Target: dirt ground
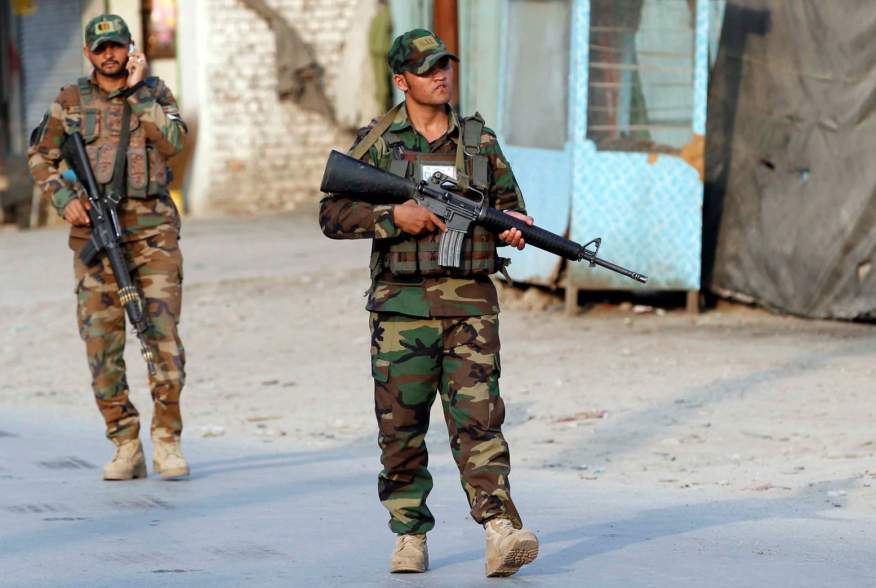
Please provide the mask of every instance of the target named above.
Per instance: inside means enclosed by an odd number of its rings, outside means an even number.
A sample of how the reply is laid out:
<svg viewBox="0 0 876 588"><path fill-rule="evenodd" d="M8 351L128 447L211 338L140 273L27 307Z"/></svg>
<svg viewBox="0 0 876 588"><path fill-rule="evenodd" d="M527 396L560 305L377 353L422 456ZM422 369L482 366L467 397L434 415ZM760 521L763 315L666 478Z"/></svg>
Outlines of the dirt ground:
<svg viewBox="0 0 876 588"><path fill-rule="evenodd" d="M563 314L560 301L539 291L502 288L502 392L507 405L506 431L515 464L574 472L583 484L645 488L718 489L730 495L805 496L821 506L871 514L876 512L876 433L872 398L876 368L876 326L801 320L725 303L698 316L663 308L639 314L630 306L596 306L572 318ZM368 356L369 336L363 294L367 286L367 242L330 242L321 236L311 213L275 218L187 221L182 244L187 265L181 333L187 349L188 377L183 406L188 437L258 440L285 448L339 448L376 437ZM71 263L63 229L31 231L0 230L0 405L89 416L99 436L102 426L91 397L83 346L76 335ZM127 352L134 403L149 415L144 369L132 343ZM436 405L429 444L446 444L446 430Z"/></svg>

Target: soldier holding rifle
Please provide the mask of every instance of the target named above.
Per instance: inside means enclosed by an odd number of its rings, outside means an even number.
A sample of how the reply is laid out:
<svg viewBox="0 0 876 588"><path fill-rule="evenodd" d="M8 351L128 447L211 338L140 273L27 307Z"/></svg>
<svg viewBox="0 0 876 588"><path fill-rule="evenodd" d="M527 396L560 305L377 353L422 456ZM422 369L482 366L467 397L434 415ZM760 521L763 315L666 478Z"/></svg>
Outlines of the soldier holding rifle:
<svg viewBox="0 0 876 588"><path fill-rule="evenodd" d="M177 330L181 306L182 258L178 243L180 221L178 211L168 194L169 174L167 159L182 149L186 131L172 93L160 79L146 76L147 64L143 54L134 50L128 25L117 15L103 14L86 25L84 55L94 67L93 74L63 88L32 136L28 162L34 179L61 216L71 224L69 244L73 251L79 333L84 341L97 405L105 420L107 437L115 444L115 455L102 471L105 480L125 480L146 476L145 458L139 436L140 423L138 411L130 401L124 357L126 308L140 309L139 320L131 316L150 368L150 385L154 408L151 430L153 467L163 479L188 475L189 469L180 447L182 424L179 401L184 381L184 349ZM87 157L87 176L92 174L101 194L86 194L86 178L69 175L64 157L71 138L80 134ZM92 225L113 218L112 243ZM89 199L102 198L101 217ZM109 244L116 248L115 262L111 263Z"/></svg>
<svg viewBox="0 0 876 588"><path fill-rule="evenodd" d="M451 271L439 264L439 240L448 227L433 212L411 200L403 204L375 204L333 193L321 201L320 224L325 234L334 239L373 238L371 266L372 283L366 304L370 314L372 371L383 468L378 478L378 495L390 514L389 528L398 535L390 563L391 572L424 572L428 566L426 535L436 522L426 503L432 485L425 442L432 402L439 393L450 434L450 444L474 520L486 529L485 567L487 576L508 576L535 559L539 550L536 536L523 528L521 518L511 498L509 448L501 430L506 410L499 392L499 301L490 274L503 270L507 261L497 255L496 245L524 248L521 231L512 228L497 235L476 226L464 243L460 267ZM417 28L396 38L387 55L395 85L405 94L405 101L361 131L350 154L357 159L414 180L428 179L437 171L485 194L490 204L531 225L518 185L492 131L478 115L462 119L451 107L453 62L458 60L435 34Z"/></svg>

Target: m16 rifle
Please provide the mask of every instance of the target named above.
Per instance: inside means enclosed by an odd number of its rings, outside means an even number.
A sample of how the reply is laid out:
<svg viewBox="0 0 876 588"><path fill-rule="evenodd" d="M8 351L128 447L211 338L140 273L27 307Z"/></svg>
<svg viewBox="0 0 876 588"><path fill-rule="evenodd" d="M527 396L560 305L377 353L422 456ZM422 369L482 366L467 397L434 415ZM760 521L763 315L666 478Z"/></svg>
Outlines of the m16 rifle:
<svg viewBox="0 0 876 588"><path fill-rule="evenodd" d="M464 239L473 224L479 224L497 234L513 228L520 231L526 243L573 261L586 261L591 267L600 266L642 283L647 283L648 277L597 257L602 238L597 238L583 245L521 220L489 206L483 193L470 188L466 193L476 198L470 198L461 194L458 184L451 178L439 172L433 174L430 181L415 181L395 175L333 150L328 159L320 188L323 193L332 193L371 203L402 203L410 199L429 209L445 223L447 230L442 234L439 244L439 265L449 268L458 268L462 266L461 256Z"/></svg>
<svg viewBox="0 0 876 588"><path fill-rule="evenodd" d="M139 292L131 277L130 271L124 256L122 240L122 229L117 210L121 196L113 189L104 194L94 176L81 134L76 132L67 136L61 148L62 154L72 172L66 179L79 182L86 192L90 206L87 211L91 225L91 238L79 255L81 260L89 266L99 262L101 254L106 254L118 288L118 294L131 324L140 343L141 352L150 374L156 373L154 352L148 346L146 336L148 325L144 311L144 304Z"/></svg>

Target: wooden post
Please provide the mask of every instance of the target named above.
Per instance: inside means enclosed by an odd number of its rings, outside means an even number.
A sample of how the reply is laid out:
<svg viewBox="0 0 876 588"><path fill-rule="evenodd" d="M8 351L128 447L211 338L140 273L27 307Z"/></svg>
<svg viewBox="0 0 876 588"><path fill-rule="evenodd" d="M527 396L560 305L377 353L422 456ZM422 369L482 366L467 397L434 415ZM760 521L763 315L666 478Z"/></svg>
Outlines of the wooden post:
<svg viewBox="0 0 876 588"><path fill-rule="evenodd" d="M691 290L687 292L686 309L688 313L693 314L699 314L700 310L700 294L699 290Z"/></svg>
<svg viewBox="0 0 876 588"><path fill-rule="evenodd" d="M575 287L567 276L565 283L565 314L568 316L575 316L579 313L578 298L579 288Z"/></svg>
<svg viewBox="0 0 876 588"><path fill-rule="evenodd" d="M457 0L434 0L434 5L433 10L435 26L435 32L438 36L445 44L448 50L455 55L459 56L458 11ZM454 76L452 104L457 106L459 102L459 82L460 78L459 71L460 63L454 63Z"/></svg>

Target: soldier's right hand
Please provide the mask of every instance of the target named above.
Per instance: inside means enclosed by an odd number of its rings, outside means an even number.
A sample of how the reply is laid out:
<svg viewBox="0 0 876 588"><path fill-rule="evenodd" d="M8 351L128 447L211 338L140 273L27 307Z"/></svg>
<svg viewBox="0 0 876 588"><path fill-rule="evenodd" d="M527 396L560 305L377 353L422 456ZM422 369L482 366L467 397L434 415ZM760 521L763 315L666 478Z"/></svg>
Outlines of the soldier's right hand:
<svg viewBox="0 0 876 588"><path fill-rule="evenodd" d="M90 203L86 202L84 203L78 198L74 198L65 206L63 216L65 220L75 226L87 226L91 224L86 210L90 209Z"/></svg>
<svg viewBox="0 0 876 588"><path fill-rule="evenodd" d="M431 211L427 208L420 205L413 200L408 200L404 204L396 205L393 209L393 220L395 224L400 230L413 235L435 232L437 230L444 232L447 230L444 222Z"/></svg>

